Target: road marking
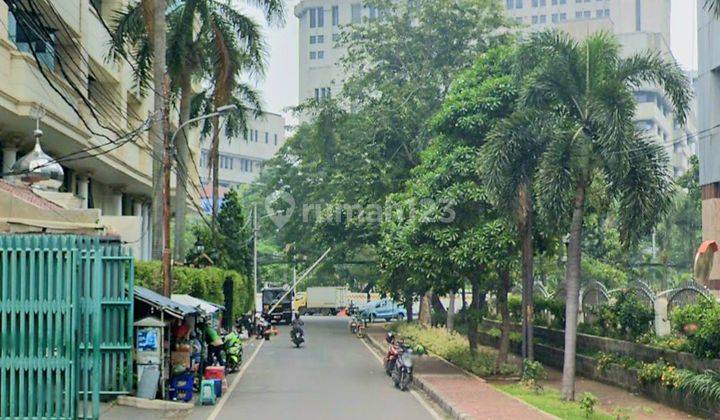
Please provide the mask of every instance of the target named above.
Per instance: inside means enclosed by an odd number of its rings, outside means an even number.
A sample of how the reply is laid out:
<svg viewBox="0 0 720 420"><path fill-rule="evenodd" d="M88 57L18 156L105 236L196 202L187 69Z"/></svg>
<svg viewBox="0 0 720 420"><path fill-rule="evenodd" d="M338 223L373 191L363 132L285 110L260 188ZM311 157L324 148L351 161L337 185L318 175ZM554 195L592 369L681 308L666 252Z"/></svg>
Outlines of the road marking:
<svg viewBox="0 0 720 420"><path fill-rule="evenodd" d="M218 416L227 400L229 400L234 390L238 384L241 378L254 359L265 342L265 340L262 340L245 364L243 365L241 369L233 380L230 386L225 394L225 398L221 398L219 403L215 407L215 408L210 415L207 420L215 420Z"/></svg>
<svg viewBox="0 0 720 420"><path fill-rule="evenodd" d="M437 411L432 408L418 392L414 390L410 390L409 392L432 417L436 420L443 420L444 418ZM359 341L361 341L372 355L383 365L384 360L363 338Z"/></svg>

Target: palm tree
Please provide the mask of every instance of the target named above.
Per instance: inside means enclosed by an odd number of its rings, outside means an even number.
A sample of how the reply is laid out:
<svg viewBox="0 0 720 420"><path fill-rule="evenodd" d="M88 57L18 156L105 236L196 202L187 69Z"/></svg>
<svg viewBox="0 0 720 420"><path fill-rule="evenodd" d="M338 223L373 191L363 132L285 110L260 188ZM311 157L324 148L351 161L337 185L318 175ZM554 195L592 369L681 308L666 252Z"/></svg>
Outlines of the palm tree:
<svg viewBox="0 0 720 420"><path fill-rule="evenodd" d="M533 291L534 287L533 270L534 249L533 245L534 219L533 179L540 159L555 132L555 127L552 121L547 115L527 109L521 109L502 121L489 133L481 152L480 172L488 190L493 197L493 201L513 215L520 239L522 270L522 319L523 343L522 356L533 361Z"/></svg>
<svg viewBox="0 0 720 420"><path fill-rule="evenodd" d="M668 168L668 159L663 147L636 127L633 121L636 105L632 91L645 83L662 87L674 106L676 119L684 124L691 97L690 82L676 63L662 59L658 53L648 52L621 58L619 45L613 36L605 33L591 35L580 43L559 32L547 31L533 35L529 42L543 59L529 76L529 81L520 94L522 106L544 110L561 118L566 134L553 138L539 162L535 187L541 210L551 220L560 220L570 214L568 258L565 279L567 292L566 307L565 350L561 396L568 401L574 399L575 359L584 212L588 190L596 183L603 183L610 200L615 200L619 209L618 218L622 241L631 243L650 230L670 205L673 185Z"/></svg>
<svg viewBox="0 0 720 420"><path fill-rule="evenodd" d="M720 17L720 0L705 0L705 7L712 13L717 17Z"/></svg>
<svg viewBox="0 0 720 420"><path fill-rule="evenodd" d="M192 111L192 104L196 94L193 89L193 80L208 80L215 86L218 93L215 108L232 102L249 103L249 106L238 106L239 114L251 107L257 109L259 102L255 93L248 91L248 86L240 84L238 80L245 71L261 73L264 68L264 46L260 29L256 22L228 4L219 0L176 0L171 2L168 12L168 35L169 45L167 59L172 91L179 96L179 126L188 120ZM132 55L137 64L135 70L136 81L141 88L145 88L152 57L148 36L151 28L146 19L148 0L143 0L117 13L115 18L111 54ZM174 257L179 261L185 254L183 236L185 229L185 214L187 199L187 187L190 150L185 130L177 136L177 159L175 209L176 215ZM268 22L283 22L283 0L259 0L251 2L262 10ZM217 217L217 182L214 180L213 219ZM214 147L211 162L217 167L218 148ZM213 173L217 179L217 169ZM234 98L236 92L241 94Z"/></svg>

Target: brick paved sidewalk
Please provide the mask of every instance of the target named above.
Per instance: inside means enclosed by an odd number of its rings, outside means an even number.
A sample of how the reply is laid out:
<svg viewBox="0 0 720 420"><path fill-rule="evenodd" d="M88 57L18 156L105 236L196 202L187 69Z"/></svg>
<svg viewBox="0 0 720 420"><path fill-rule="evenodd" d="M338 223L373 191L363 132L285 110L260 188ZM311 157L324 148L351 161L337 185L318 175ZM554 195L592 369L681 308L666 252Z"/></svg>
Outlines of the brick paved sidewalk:
<svg viewBox="0 0 720 420"><path fill-rule="evenodd" d="M440 397L450 405L470 418L481 420L488 419L520 419L524 420L541 419L551 419L555 417L540 411L511 396L497 390L480 378L470 376L455 366L435 357L427 356L419 358L415 364L415 376L431 386ZM385 331L381 325L368 325L368 334L372 339L384 346Z"/></svg>

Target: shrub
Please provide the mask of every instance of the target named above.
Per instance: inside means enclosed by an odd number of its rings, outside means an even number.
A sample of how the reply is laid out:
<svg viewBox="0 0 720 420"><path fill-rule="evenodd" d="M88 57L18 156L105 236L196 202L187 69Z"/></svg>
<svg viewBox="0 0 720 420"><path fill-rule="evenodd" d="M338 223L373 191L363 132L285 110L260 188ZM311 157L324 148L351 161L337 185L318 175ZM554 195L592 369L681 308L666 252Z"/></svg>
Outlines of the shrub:
<svg viewBox="0 0 720 420"><path fill-rule="evenodd" d="M580 331L585 333L614 338L633 341L651 331L654 318L654 309L642 303L633 290L622 290L617 296L616 300L612 303L603 305L590 312L598 319L591 324L585 324L580 327Z"/></svg>
<svg viewBox="0 0 720 420"><path fill-rule="evenodd" d="M542 391L542 387L538 381L547 377L546 372L542 364L537 361L532 361L528 359L523 359L523 368L522 372L521 383L528 388L538 392Z"/></svg>
<svg viewBox="0 0 720 420"><path fill-rule="evenodd" d="M671 324L675 332L687 338L687 350L701 357L710 358L717 358L720 354L720 306L717 302L708 300L692 305L676 308L671 314Z"/></svg>
<svg viewBox="0 0 720 420"><path fill-rule="evenodd" d="M667 388L681 388L685 379L690 375L694 374L690 370L679 369L675 366L667 363L662 359L654 363L641 363L637 378L643 383L647 383L660 382L661 385Z"/></svg>
<svg viewBox="0 0 720 420"><path fill-rule="evenodd" d="M586 417L590 418L595 411L595 406L598 402L598 398L591 393L585 392L582 396L580 402L580 406L582 410Z"/></svg>
<svg viewBox="0 0 720 420"><path fill-rule="evenodd" d="M720 373L710 370L708 370L700 374L693 374L688 371L684 371L680 387L681 391L689 392L695 395L704 402L711 403L716 403L720 402Z"/></svg>
<svg viewBox="0 0 720 420"><path fill-rule="evenodd" d="M182 267L173 267L172 271L173 277L173 292L179 294L187 294L214 303L227 306L228 311L226 315L232 321L241 314L251 309L254 303L252 296L253 292L252 281L234 271L211 267L200 268ZM135 266L135 284L161 293L163 288L161 264L158 260L146 262L136 261ZM225 295L224 286L226 281L232 281L233 286L232 295L228 300Z"/></svg>
<svg viewBox="0 0 720 420"><path fill-rule="evenodd" d="M534 301L534 317L537 325L545 323L549 327L559 329L563 329L565 325L565 301L557 300L550 298L536 297ZM552 319L547 322L543 322L544 320L542 315L545 311L550 314Z"/></svg>

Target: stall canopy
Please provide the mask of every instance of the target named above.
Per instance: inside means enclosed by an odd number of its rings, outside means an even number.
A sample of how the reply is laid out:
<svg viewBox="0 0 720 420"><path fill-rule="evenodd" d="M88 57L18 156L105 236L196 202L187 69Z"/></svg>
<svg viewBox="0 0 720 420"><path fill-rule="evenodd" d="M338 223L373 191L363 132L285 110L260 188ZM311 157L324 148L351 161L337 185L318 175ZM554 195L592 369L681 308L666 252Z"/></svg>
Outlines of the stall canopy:
<svg viewBox="0 0 720 420"><path fill-rule="evenodd" d="M226 310L224 306L213 303L185 294L173 294L171 296L172 300L185 305L202 310L205 314L214 316L217 312Z"/></svg>
<svg viewBox="0 0 720 420"><path fill-rule="evenodd" d="M175 300L173 294L173 299L166 297L146 288L138 286L135 286L135 299L161 310L170 315L181 320L190 315L198 314L199 310L195 307Z"/></svg>

